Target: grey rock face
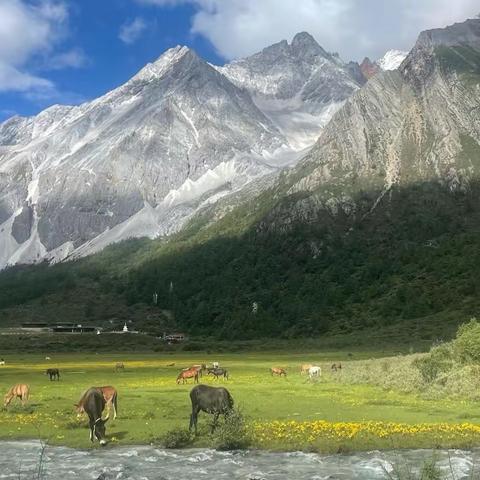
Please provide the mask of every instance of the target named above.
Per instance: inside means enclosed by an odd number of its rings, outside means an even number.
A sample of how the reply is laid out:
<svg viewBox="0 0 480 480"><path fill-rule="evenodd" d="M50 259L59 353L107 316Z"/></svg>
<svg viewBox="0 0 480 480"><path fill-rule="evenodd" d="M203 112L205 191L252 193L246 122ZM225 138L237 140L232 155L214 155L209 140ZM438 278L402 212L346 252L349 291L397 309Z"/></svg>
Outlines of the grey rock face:
<svg viewBox="0 0 480 480"><path fill-rule="evenodd" d="M371 78L363 88L354 93L326 126L312 150L289 175L284 188L287 195L303 192L302 199L289 206L287 211L273 213L265 222L277 222L282 218L292 222L294 218L301 219L303 214L314 219L312 205L319 204L324 211L329 202L338 210L347 205L352 212L351 197L361 190L382 192L371 208L395 185L406 185L420 181L436 181L452 190L467 189L470 181L480 176L480 20L471 20L444 30L422 33L415 47L397 71L381 72ZM461 57L463 47L469 56Z"/></svg>
<svg viewBox="0 0 480 480"><path fill-rule="evenodd" d="M360 86L348 66L337 57L328 53L308 33L304 32L296 35L290 44L285 40L266 48L260 52L244 59L235 61L218 69L235 84L248 90L255 96L271 99L290 100L295 98L302 103L305 110L312 112L320 110L329 102L342 102L354 91Z"/></svg>

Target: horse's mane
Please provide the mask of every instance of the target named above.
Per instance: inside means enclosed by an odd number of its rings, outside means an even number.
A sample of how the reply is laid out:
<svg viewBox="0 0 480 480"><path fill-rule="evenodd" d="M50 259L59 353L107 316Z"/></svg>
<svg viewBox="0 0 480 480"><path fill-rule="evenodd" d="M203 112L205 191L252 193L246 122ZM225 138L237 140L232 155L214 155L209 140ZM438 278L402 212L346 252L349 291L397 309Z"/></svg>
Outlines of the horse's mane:
<svg viewBox="0 0 480 480"><path fill-rule="evenodd" d="M86 389L82 394L77 404L78 409L79 408L83 408L83 407L85 400L86 395L90 389Z"/></svg>

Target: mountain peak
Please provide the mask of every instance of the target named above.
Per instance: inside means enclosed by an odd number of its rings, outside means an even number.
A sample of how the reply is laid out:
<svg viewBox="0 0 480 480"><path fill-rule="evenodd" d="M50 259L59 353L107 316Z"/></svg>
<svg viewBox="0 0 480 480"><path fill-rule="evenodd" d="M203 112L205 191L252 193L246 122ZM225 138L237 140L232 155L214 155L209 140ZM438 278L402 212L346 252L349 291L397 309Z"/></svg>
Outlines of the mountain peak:
<svg viewBox="0 0 480 480"><path fill-rule="evenodd" d="M155 77L160 77L182 59L187 58L194 60L202 61L194 51L188 47L177 45L177 46L169 49L162 54L157 60L152 63L149 63L134 76L132 80L149 80Z"/></svg>
<svg viewBox="0 0 480 480"><path fill-rule="evenodd" d="M294 46L315 45L319 46L318 45L318 44L312 35L305 31L297 33L294 37L293 37L291 45Z"/></svg>
<svg viewBox="0 0 480 480"><path fill-rule="evenodd" d="M361 62L360 67L361 70L366 79L370 78L374 75L380 70L379 66L375 63L371 61L369 57L365 57L363 61Z"/></svg>
<svg viewBox="0 0 480 480"><path fill-rule="evenodd" d="M442 45L443 46L466 45L476 48L480 48L480 18L469 19L464 22L458 23L442 28L428 30L421 32L416 43L416 47L431 48Z"/></svg>
<svg viewBox="0 0 480 480"><path fill-rule="evenodd" d="M329 55L318 43L312 35L307 32L298 32L293 38L291 44L291 48L293 52L297 55L304 58L307 57L320 55L325 57L329 57Z"/></svg>

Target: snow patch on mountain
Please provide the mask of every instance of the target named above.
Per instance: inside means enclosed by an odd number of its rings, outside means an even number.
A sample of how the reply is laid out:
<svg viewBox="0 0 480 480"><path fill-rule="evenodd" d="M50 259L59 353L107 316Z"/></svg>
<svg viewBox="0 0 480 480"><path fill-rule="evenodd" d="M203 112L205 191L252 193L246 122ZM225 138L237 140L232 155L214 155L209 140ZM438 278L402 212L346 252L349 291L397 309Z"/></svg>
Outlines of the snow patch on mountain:
<svg viewBox="0 0 480 480"><path fill-rule="evenodd" d="M396 70L407 56L408 52L397 50L391 50L387 51L383 57L376 61L376 63L381 69L385 71Z"/></svg>

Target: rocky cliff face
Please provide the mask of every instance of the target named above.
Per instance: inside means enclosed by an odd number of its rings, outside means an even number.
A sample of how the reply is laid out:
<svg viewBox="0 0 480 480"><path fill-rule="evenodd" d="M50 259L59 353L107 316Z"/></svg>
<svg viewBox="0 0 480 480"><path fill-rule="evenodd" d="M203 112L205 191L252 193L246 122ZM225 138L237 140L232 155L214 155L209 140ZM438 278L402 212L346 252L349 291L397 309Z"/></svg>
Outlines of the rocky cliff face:
<svg viewBox="0 0 480 480"><path fill-rule="evenodd" d="M347 215L355 215L354 195L361 191L379 191L378 198L370 205L372 210L394 187L428 181L437 182L452 191L469 188L469 183L480 175L480 20L470 20L445 29L422 33L413 49L397 71L378 73L360 90L353 94L331 120L310 152L286 178L282 187L292 199L285 212L275 211L264 222L265 227L277 217L291 223L296 218L303 221L313 218L322 209L335 213L341 211ZM293 200L300 194L301 200Z"/></svg>

